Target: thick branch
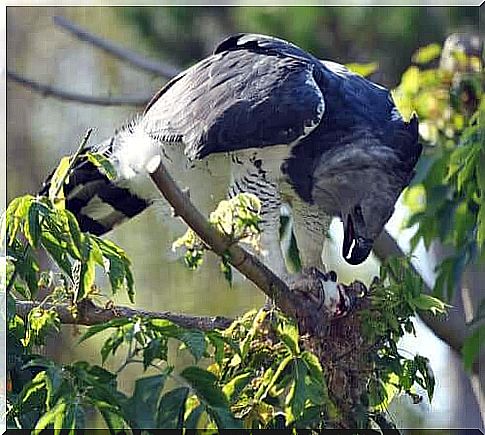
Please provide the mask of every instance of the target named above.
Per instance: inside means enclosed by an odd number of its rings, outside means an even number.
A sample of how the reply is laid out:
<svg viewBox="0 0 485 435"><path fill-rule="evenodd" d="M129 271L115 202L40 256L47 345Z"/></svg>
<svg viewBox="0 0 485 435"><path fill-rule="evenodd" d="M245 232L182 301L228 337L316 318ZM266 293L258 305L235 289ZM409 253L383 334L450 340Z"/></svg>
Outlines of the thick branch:
<svg viewBox="0 0 485 435"><path fill-rule="evenodd" d="M141 316L164 319L168 320L182 327L204 331L210 331L216 329L225 329L232 323L231 319L221 316L211 317L187 315L168 312L154 312L141 309L134 309L123 306L117 306L110 308L103 308L96 305L92 302L88 300L83 300L78 305L78 315L74 318L67 304L43 304L43 308L47 309L54 308L58 314L62 324L75 324L89 326L109 321L115 318L128 318L136 316ZM16 313L25 320L29 312L40 304L30 301L16 301Z"/></svg>
<svg viewBox="0 0 485 435"><path fill-rule="evenodd" d="M232 266L234 267L249 279L269 297L273 300L280 309L294 318L297 313L297 308L301 303L295 293L290 290L287 284L256 258L237 244L232 242L226 237L215 229L192 203L187 195L181 191L163 165L162 163L151 176L155 184L174 209L176 215L181 217L189 227L193 229L202 240L218 255L228 255Z"/></svg>
<svg viewBox="0 0 485 435"><path fill-rule="evenodd" d="M112 42L95 35L89 32L80 26L73 23L65 18L57 15L54 19L54 23L68 31L82 41L87 42L103 50L109 54L138 68L165 78L171 78L177 75L180 71L180 69L172 65L155 60L149 59L132 51L125 49L118 45Z"/></svg>
<svg viewBox="0 0 485 435"><path fill-rule="evenodd" d="M150 99L150 96L134 96L112 97L106 97L90 96L78 93L74 93L46 85L20 75L11 71L7 71L7 77L19 84L45 96L51 96L63 100L86 104L105 106L127 106L144 107Z"/></svg>

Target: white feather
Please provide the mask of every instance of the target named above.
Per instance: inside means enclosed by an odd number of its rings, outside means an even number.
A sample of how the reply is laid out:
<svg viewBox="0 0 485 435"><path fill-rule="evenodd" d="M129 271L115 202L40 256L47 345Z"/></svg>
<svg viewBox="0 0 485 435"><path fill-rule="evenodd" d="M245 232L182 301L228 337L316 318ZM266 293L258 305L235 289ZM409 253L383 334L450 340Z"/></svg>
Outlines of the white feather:
<svg viewBox="0 0 485 435"><path fill-rule="evenodd" d="M161 152L159 143L151 137L144 129L143 123L138 122L119 132L115 140L113 147L112 161L120 179L131 179L135 177L139 174L155 172L161 160Z"/></svg>

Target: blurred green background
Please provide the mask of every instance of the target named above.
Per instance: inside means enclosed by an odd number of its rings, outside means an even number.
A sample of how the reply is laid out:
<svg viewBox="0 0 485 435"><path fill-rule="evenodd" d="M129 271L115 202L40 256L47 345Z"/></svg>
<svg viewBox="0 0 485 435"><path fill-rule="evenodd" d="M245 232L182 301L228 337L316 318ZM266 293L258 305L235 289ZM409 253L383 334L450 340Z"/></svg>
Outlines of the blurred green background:
<svg viewBox="0 0 485 435"><path fill-rule="evenodd" d="M61 15L97 34L153 58L162 60L182 68L209 54L220 40L232 33L243 32L264 33L288 39L322 58L344 63L359 62L378 62L379 68L370 78L390 88L397 85L415 49L432 42L442 43L451 32L478 30L479 8L461 7L269 7L93 7L87 8L7 7L7 68L52 86L90 95L151 95L166 81L135 69L72 37L53 23L52 16ZM171 242L184 232L184 225L172 217L162 201L132 221L116 229L109 237L124 247L133 262L136 282L136 306L152 310L168 310L195 314L236 316L263 303L263 295L240 276L236 277L233 288L229 288L220 271L216 259L211 256L197 273L187 270L178 256L171 251ZM63 155L73 152L87 128L95 127L94 143L103 140L136 112L135 108L90 106L47 98L9 82L7 88L7 201L20 194L37 191L45 177ZM409 338L401 346L429 357L437 377L437 390L433 404L412 405L408 398L397 399L390 410L397 427L481 427L477 406L458 358L425 327L420 326L417 339ZM52 339L46 351L61 361L83 358L98 363L101 338L76 345L80 328L64 326L62 334ZM326 248L327 263L345 281L358 278L368 282L377 271L378 263L373 257L357 268L351 268L341 263L334 245ZM208 177L190 175L181 182L190 185L191 195L206 212L211 208L212 198L224 196L224 182L212 183ZM134 366L124 372L121 386L128 392L132 387L130 380L140 374ZM183 351L175 351L176 363L182 365L189 361ZM108 368L118 367L117 359L108 360ZM125 305L128 301L120 297L115 302ZM223 179L230 174L223 170Z"/></svg>

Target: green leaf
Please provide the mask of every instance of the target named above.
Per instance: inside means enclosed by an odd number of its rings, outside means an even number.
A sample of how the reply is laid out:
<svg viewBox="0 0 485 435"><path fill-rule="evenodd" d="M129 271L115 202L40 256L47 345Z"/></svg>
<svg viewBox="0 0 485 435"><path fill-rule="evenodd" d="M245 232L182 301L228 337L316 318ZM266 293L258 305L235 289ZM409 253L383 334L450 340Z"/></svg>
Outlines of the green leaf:
<svg viewBox="0 0 485 435"><path fill-rule="evenodd" d="M83 299L91 293L93 287L95 282L95 262L93 256L90 254L86 260L81 263L80 278L77 292L75 292L74 302L76 303Z"/></svg>
<svg viewBox="0 0 485 435"><path fill-rule="evenodd" d="M47 379L45 371L41 371L32 380L31 382L24 387L20 395L22 403L27 403L32 396L36 395L41 391L47 389L46 383Z"/></svg>
<svg viewBox="0 0 485 435"><path fill-rule="evenodd" d="M90 252L93 248L88 237L85 238L81 232L79 225L76 218L68 209L62 211L63 215L67 223L67 227L70 236L73 242L71 246L74 258L81 260L82 258L81 252L82 252L86 242L86 247Z"/></svg>
<svg viewBox="0 0 485 435"><path fill-rule="evenodd" d="M422 64L426 64L439 57L441 53L441 47L438 43L433 43L420 48L413 54L412 59L414 63Z"/></svg>
<svg viewBox="0 0 485 435"><path fill-rule="evenodd" d="M424 311L429 311L435 315L439 313L441 314L446 313L447 309L452 306L446 304L439 299L430 295L425 294L421 294L410 301L416 309Z"/></svg>
<svg viewBox="0 0 485 435"><path fill-rule="evenodd" d="M189 389L185 387L181 387L170 391L163 395L159 402L156 420L156 427L162 429L181 429L183 426L186 401L189 393Z"/></svg>
<svg viewBox="0 0 485 435"><path fill-rule="evenodd" d="M122 429L129 428L124 418L122 410L106 402L99 400L95 400L91 403L98 409L106 423L111 433L114 434L120 433Z"/></svg>
<svg viewBox="0 0 485 435"><path fill-rule="evenodd" d="M233 277L232 268L228 257L222 255L220 264L221 272L223 273L224 277L230 286L232 287Z"/></svg>
<svg viewBox="0 0 485 435"><path fill-rule="evenodd" d="M200 398L210 406L215 408L222 407L227 407L228 403L225 395L217 384L217 377L212 373L196 366L190 366L183 370L180 374L189 384L194 390L198 397Z"/></svg>
<svg viewBox="0 0 485 435"><path fill-rule="evenodd" d="M90 236L95 240L99 247L103 256L106 260L104 262L105 270L108 274L113 294L115 294L126 282L127 293L131 302L133 302L134 294L134 282L131 270L131 263L123 249L122 249L112 242L94 236Z"/></svg>
<svg viewBox="0 0 485 435"><path fill-rule="evenodd" d="M11 246L15 239L21 223L28 218L28 212L32 203L36 199L31 195L26 195L13 199L7 208L4 219L2 219L1 241L6 237L7 246Z"/></svg>
<svg viewBox="0 0 485 435"><path fill-rule="evenodd" d="M151 428L155 427L155 414L160 396L168 374L156 375L137 379L135 383L135 387L133 395L130 399L128 406L131 416L136 422L136 426L139 428Z"/></svg>
<svg viewBox="0 0 485 435"><path fill-rule="evenodd" d="M74 430L76 427L76 418L78 415L78 408L82 409L78 404L74 403L67 403L64 412L57 413L54 423L55 433L61 433L60 429L66 430L67 429L69 430L69 434L74 434Z"/></svg>
<svg viewBox="0 0 485 435"><path fill-rule="evenodd" d="M113 333L104 343L100 351L102 359L102 364L104 364L110 353L114 355L119 346L125 341L123 330L119 329ZM133 330L133 325L130 325L132 328Z"/></svg>
<svg viewBox="0 0 485 435"><path fill-rule="evenodd" d="M210 407L206 410L212 418L216 423L218 429L242 429L243 427L242 422L236 419L227 407Z"/></svg>
<svg viewBox="0 0 485 435"><path fill-rule="evenodd" d="M296 324L288 320L285 319L278 325L277 332L278 335L286 345L291 353L296 356L300 353L299 343L298 345L299 337L298 328Z"/></svg>
<svg viewBox="0 0 485 435"><path fill-rule="evenodd" d="M86 333L79 339L78 344L93 336L107 329L112 328L116 328L127 324L132 323L132 319L128 318L116 318L106 322L102 323L89 327Z"/></svg>
<svg viewBox="0 0 485 435"><path fill-rule="evenodd" d="M369 381L367 388L369 396L369 405L372 407L377 408L387 401L387 391L383 382L381 379L371 378Z"/></svg>
<svg viewBox="0 0 485 435"><path fill-rule="evenodd" d="M71 158L67 156L61 159L59 164L52 176L50 182L50 186L48 194L49 198L55 206L61 209L65 209L64 198L64 194L62 184L63 182L67 181L67 177L70 166L70 162Z"/></svg>
<svg viewBox="0 0 485 435"><path fill-rule="evenodd" d="M228 401L232 402L237 399L242 390L246 387L251 380L252 376L251 372L247 372L236 376L229 381L223 388L222 390L226 396Z"/></svg>
<svg viewBox="0 0 485 435"><path fill-rule="evenodd" d="M48 253L56 263L68 276L72 278L72 265L69 259L67 252L67 246L66 242L60 240L55 237L51 233L47 232L42 232L42 239L41 243Z"/></svg>
<svg viewBox="0 0 485 435"><path fill-rule="evenodd" d="M87 152L86 156L88 160L101 170L102 173L110 180L114 180L117 175L116 171L113 165L103 154L99 153L95 153Z"/></svg>
<svg viewBox="0 0 485 435"><path fill-rule="evenodd" d="M218 331L210 331L206 333L206 335L209 341L214 348L214 359L216 363L220 366L222 365L224 357L224 351L225 341L221 335Z"/></svg>
<svg viewBox="0 0 485 435"><path fill-rule="evenodd" d="M199 422L202 415L205 412L206 408L203 404L199 404L191 410L190 411L187 416L185 420L184 427L187 429L200 429L200 425ZM189 401L190 403L190 398Z"/></svg>
<svg viewBox="0 0 485 435"><path fill-rule="evenodd" d="M415 376L417 368L415 361L413 360L406 359L403 363L401 372L399 378L399 383L402 388L406 391L410 390L413 385L415 381Z"/></svg>
<svg viewBox="0 0 485 435"><path fill-rule="evenodd" d="M273 387L279 379L289 363L293 361L293 356L290 355L285 358L279 362L277 369L273 372L272 368L267 369L263 378L260 386L255 396L255 400L263 400L268 394Z"/></svg>
<svg viewBox="0 0 485 435"><path fill-rule="evenodd" d="M479 209L477 220L478 225L477 232L477 241L481 250L485 253L485 204L482 204ZM483 194L484 196L485 194L485 189Z"/></svg>
<svg viewBox="0 0 485 435"><path fill-rule="evenodd" d="M32 432L34 435L40 434L41 431L51 425L55 426L55 423L60 424L62 423L67 406L67 404L64 399L60 399L53 408L47 411L41 416ZM61 428L58 425L57 428Z"/></svg>
<svg viewBox="0 0 485 435"><path fill-rule="evenodd" d="M125 276L125 266L122 260L117 256L109 255L105 255L109 262L108 274L112 290L113 295L115 295L119 289L123 287Z"/></svg>
<svg viewBox="0 0 485 435"><path fill-rule="evenodd" d="M482 346L485 341L485 325L481 325L474 330L465 340L462 347L461 351L465 370L471 372L473 365L477 359L482 348Z"/></svg>
<svg viewBox="0 0 485 435"><path fill-rule="evenodd" d="M144 348L143 355L143 362L144 370L147 369L154 359L158 359L165 360L167 359L168 347L168 343L167 339L161 338L155 338L150 341L148 345Z"/></svg>
<svg viewBox="0 0 485 435"><path fill-rule="evenodd" d="M414 359L416 366L417 370L421 375L424 382L420 383L418 378L417 380L420 385L425 388L427 392L430 403L433 399L435 384L435 379L434 374L429 363L429 359L425 357L419 356L421 355L416 355Z"/></svg>
<svg viewBox="0 0 485 435"><path fill-rule="evenodd" d="M289 424L299 419L303 412L305 406L306 396L305 378L307 377L308 370L306 365L300 358L293 360L293 366L292 381L290 389L285 401L287 407L286 412L286 422Z"/></svg>
<svg viewBox="0 0 485 435"><path fill-rule="evenodd" d="M178 338L185 330L181 327L166 319L153 318L148 321L147 327L151 328L164 335L175 338Z"/></svg>
<svg viewBox="0 0 485 435"><path fill-rule="evenodd" d="M241 357L244 359L249 351L250 345L255 336L257 332L260 328L265 319L268 314L268 311L264 309L260 309L254 317L252 324L246 335L246 336L240 344L240 349Z"/></svg>
<svg viewBox="0 0 485 435"><path fill-rule="evenodd" d="M420 72L418 68L414 66L410 66L404 73L401 78L401 83L398 87L406 94L411 94L411 95L415 94L419 91L420 85Z"/></svg>
<svg viewBox="0 0 485 435"><path fill-rule="evenodd" d="M324 373L318 357L314 354L308 351L303 351L300 357L306 365L310 375L312 379L321 383L325 383Z"/></svg>
<svg viewBox="0 0 485 435"><path fill-rule="evenodd" d="M379 67L379 64L376 62L373 62L369 63L349 63L344 65L351 71L364 77L367 77L374 73Z"/></svg>
<svg viewBox="0 0 485 435"><path fill-rule="evenodd" d="M35 307L28 313L27 332L25 339L23 341L25 346L29 346L33 344L37 344L42 345L47 334L53 330L58 331L60 326L60 319L56 311L53 309L46 310L40 307Z"/></svg>
<svg viewBox="0 0 485 435"><path fill-rule="evenodd" d="M32 247L37 248L39 244L41 232L40 211L41 204L37 203L33 201L30 206L28 210L28 217L24 226L25 236Z"/></svg>
<svg viewBox="0 0 485 435"><path fill-rule="evenodd" d="M179 339L185 344L193 356L194 356L195 362L198 362L205 352L207 347L205 336L201 331L195 330L192 330L185 332L181 335Z"/></svg>
<svg viewBox="0 0 485 435"><path fill-rule="evenodd" d="M58 398L57 395L61 388L64 383L64 379L63 375L62 368L54 364L50 364L48 368L45 370L46 378L47 402L49 406L56 402Z"/></svg>

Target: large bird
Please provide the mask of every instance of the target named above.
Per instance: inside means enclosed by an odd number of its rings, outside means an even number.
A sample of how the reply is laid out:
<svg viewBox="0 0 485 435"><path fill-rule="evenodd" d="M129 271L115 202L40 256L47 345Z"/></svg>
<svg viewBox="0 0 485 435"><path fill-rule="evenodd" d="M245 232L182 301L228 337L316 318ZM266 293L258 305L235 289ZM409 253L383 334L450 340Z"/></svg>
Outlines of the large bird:
<svg viewBox="0 0 485 435"><path fill-rule="evenodd" d="M421 149L418 139L418 123L415 117L406 123L396 108L388 90L333 62L320 60L291 43L272 37L253 34L239 34L228 38L218 45L213 54L176 76L155 95L141 116L95 150L108 156L117 169L118 178L111 182L91 163L83 161L75 168L65 189L67 208L75 213L83 230L100 235L147 208L156 196L139 188L139 180L157 167L161 158L170 167L176 154L187 162L194 162L221 153L229 153L232 161L232 183L229 191L232 195L242 192L255 193L262 202L262 240L267 255L264 260L278 273L284 274L284 264L279 241L279 219L282 202L289 204L292 210L295 234L304 266L321 267L322 248L332 216L340 218L345 229L341 255L351 265L359 264L367 258L377 237L392 214L397 198L411 180Z"/></svg>

